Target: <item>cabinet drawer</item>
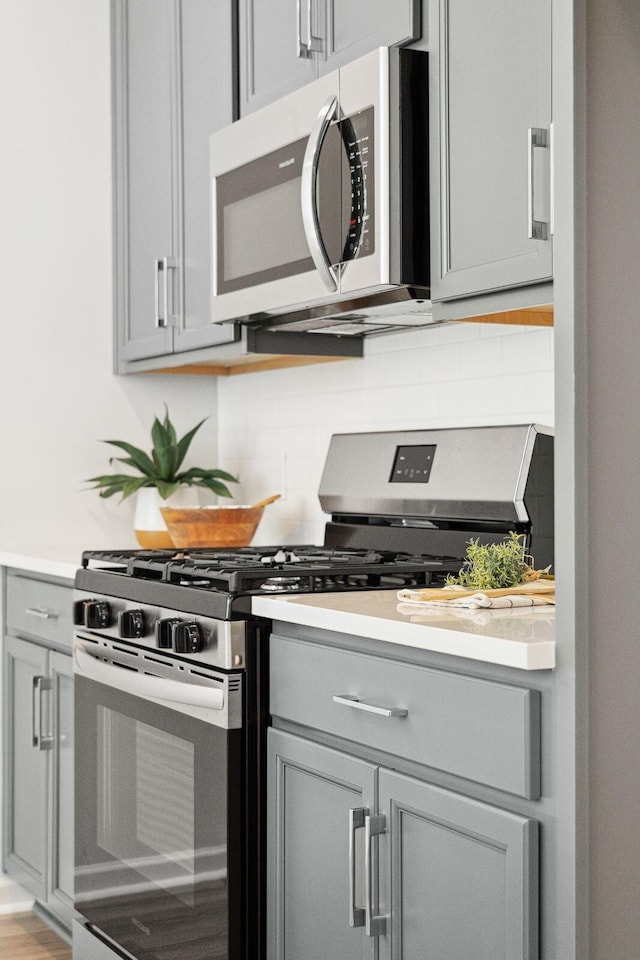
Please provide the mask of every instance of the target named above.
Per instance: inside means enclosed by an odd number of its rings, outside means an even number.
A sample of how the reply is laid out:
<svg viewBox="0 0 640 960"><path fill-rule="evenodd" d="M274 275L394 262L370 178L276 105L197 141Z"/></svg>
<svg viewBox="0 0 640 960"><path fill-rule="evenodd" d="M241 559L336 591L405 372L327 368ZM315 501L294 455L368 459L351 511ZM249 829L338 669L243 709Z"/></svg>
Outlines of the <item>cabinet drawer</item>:
<svg viewBox="0 0 640 960"><path fill-rule="evenodd" d="M540 797L540 692L506 684L465 676L277 636L271 637L271 714L455 775L532 800ZM406 711L406 715L387 716L362 709L365 705ZM347 698L358 698L357 706Z"/></svg>
<svg viewBox="0 0 640 960"><path fill-rule="evenodd" d="M9 632L15 634L27 634L51 643L71 647L73 638L72 609L73 587L57 584L18 574L8 573L6 595L6 619Z"/></svg>

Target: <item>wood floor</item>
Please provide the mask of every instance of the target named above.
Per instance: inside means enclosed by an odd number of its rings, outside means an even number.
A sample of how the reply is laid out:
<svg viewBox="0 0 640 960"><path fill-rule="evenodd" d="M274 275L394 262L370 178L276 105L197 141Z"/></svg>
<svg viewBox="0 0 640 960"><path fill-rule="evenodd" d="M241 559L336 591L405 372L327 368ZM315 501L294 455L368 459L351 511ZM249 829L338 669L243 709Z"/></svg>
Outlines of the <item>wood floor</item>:
<svg viewBox="0 0 640 960"><path fill-rule="evenodd" d="M31 913L19 913L0 917L0 960L71 960L72 955L71 947L39 919Z"/></svg>

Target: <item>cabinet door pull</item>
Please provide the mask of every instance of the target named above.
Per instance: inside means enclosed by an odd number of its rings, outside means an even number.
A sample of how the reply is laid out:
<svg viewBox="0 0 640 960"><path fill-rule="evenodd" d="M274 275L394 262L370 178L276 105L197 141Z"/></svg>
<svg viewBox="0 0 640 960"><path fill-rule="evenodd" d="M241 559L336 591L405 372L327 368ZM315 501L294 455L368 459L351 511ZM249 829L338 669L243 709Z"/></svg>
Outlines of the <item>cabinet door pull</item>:
<svg viewBox="0 0 640 960"><path fill-rule="evenodd" d="M33 746L40 750L46 750L51 748L53 744L53 737L49 735L45 735L42 730L43 710L42 695L44 690L51 690L51 682L43 676L34 676L32 680L32 742Z"/></svg>
<svg viewBox="0 0 640 960"><path fill-rule="evenodd" d="M528 239L548 240L548 222L536 220L534 215L535 193L534 181L535 177L534 150L538 148L549 148L549 142L548 131L543 128L528 128Z"/></svg>
<svg viewBox="0 0 640 960"><path fill-rule="evenodd" d="M44 608L33 608L29 607L25 609L25 613L31 616L41 619L58 619L59 615L57 612L48 610Z"/></svg>
<svg viewBox="0 0 640 960"><path fill-rule="evenodd" d="M361 701L355 696L347 694L333 695L333 702L339 704L345 705L366 712L389 718L394 717L404 717L408 716L408 710L404 708L392 707L384 707L378 706Z"/></svg>
<svg viewBox="0 0 640 960"><path fill-rule="evenodd" d="M302 0L297 0L297 21L296 54L296 58L310 59L313 52L321 52L323 48L322 39L312 35L311 22L312 13L311 4L311 0L307 0L306 6L307 10L307 36L306 41L302 41Z"/></svg>
<svg viewBox="0 0 640 960"><path fill-rule="evenodd" d="M349 814L349 927L360 927L365 925L365 908L355 906L356 866L355 833L359 829L364 827L365 819L369 811L365 808L350 808Z"/></svg>
<svg viewBox="0 0 640 960"><path fill-rule="evenodd" d="M155 265L154 284L155 308L155 324L157 328L162 329L173 325L175 318L169 308L169 270L176 269L177 263L175 258L165 257L154 261ZM160 284L162 287L162 309L160 305Z"/></svg>
<svg viewBox="0 0 640 960"><path fill-rule="evenodd" d="M373 864L372 845L373 837L386 833L386 819L385 815L375 816L366 815L365 820L365 927L366 934L369 938L386 934L386 916L374 914L373 903L374 880L373 873ZM375 874L379 875L379 869Z"/></svg>

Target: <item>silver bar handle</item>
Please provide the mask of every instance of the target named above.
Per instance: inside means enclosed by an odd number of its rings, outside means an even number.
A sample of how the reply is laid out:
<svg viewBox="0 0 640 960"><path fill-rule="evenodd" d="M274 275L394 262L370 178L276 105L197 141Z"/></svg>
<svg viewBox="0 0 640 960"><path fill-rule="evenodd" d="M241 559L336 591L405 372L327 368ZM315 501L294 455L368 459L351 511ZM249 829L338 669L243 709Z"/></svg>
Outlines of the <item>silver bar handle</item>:
<svg viewBox="0 0 640 960"><path fill-rule="evenodd" d="M155 261L155 324L157 328L163 329L173 325L175 321L175 317L169 308L169 271L176 268L177 262L175 258L164 257ZM162 309L160 306L160 296L159 291L160 281L162 285Z"/></svg>
<svg viewBox="0 0 640 960"><path fill-rule="evenodd" d="M386 819L384 815L365 817L365 931L368 938L386 934L386 916L374 914L373 901L373 894L374 886L372 845L373 837L386 833Z"/></svg>
<svg viewBox="0 0 640 960"><path fill-rule="evenodd" d="M365 816L369 814L367 808L349 808L349 845L348 849L349 857L349 927L360 927L365 925L365 908L355 906L356 868L355 834L357 830L363 828L365 823Z"/></svg>
<svg viewBox="0 0 640 960"><path fill-rule="evenodd" d="M396 717L404 717L408 716L408 710L404 708L378 706L359 700L356 696L347 694L333 695L333 702L339 704L349 706L362 711L389 718Z"/></svg>
<svg viewBox="0 0 640 960"><path fill-rule="evenodd" d="M164 702L200 707L219 711L224 709L225 701L225 691L206 685L198 685L123 669L98 659L87 653L81 645L75 645L74 650L74 659L76 672L96 681L134 695Z"/></svg>
<svg viewBox="0 0 640 960"><path fill-rule="evenodd" d="M160 313L160 297L159 293L160 275L164 268L164 262L161 258L154 261L154 312L155 316L154 318L156 328L162 328L166 326L166 318Z"/></svg>
<svg viewBox="0 0 640 960"><path fill-rule="evenodd" d="M296 58L309 59L314 52L322 52L323 48L323 43L321 38L313 36L311 26L312 11L311 0L307 0L306 6L307 10L307 36L306 41L302 41L302 0L297 0L297 25L296 48Z"/></svg>
<svg viewBox="0 0 640 960"><path fill-rule="evenodd" d="M543 128L528 128L528 239L548 240L548 222L536 220L534 215L535 199L535 188L534 184L535 176L534 151L537 148L548 148L549 144L548 131Z"/></svg>
<svg viewBox="0 0 640 960"><path fill-rule="evenodd" d="M41 619L58 619L59 615L57 612L48 610L44 608L33 608L29 607L25 609L25 613L31 616Z"/></svg>
<svg viewBox="0 0 640 960"><path fill-rule="evenodd" d="M335 273L328 258L321 235L317 207L317 174L320 153L325 136L332 119L336 115L338 107L338 98L332 94L323 106L318 114L310 134L304 156L301 180L301 206L304 231L314 264L325 286L332 292L337 290L338 285Z"/></svg>
<svg viewBox="0 0 640 960"><path fill-rule="evenodd" d="M51 682L42 676L33 676L32 681L32 745L41 751L46 750L51 748L53 744L53 737L43 733L42 726L44 710L42 700L43 690L51 690Z"/></svg>

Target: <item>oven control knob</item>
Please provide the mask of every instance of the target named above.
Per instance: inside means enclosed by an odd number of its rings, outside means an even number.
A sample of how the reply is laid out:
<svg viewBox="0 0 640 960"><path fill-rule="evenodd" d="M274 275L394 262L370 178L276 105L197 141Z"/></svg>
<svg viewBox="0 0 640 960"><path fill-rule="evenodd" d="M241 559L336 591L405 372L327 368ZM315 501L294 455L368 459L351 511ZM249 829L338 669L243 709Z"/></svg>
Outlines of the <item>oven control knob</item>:
<svg viewBox="0 0 640 960"><path fill-rule="evenodd" d="M158 619L155 624L155 633L156 647L163 649L172 649L174 641L174 629L181 621L177 618L165 618L163 619Z"/></svg>
<svg viewBox="0 0 640 960"><path fill-rule="evenodd" d="M174 632L174 649L176 653L197 653L202 649L203 641L201 628L197 622L183 622L176 625Z"/></svg>
<svg viewBox="0 0 640 960"><path fill-rule="evenodd" d="M84 609L85 623L86 627L94 629L106 629L111 625L112 619L111 608L109 602L98 600L92 600L85 603Z"/></svg>
<svg viewBox="0 0 640 960"><path fill-rule="evenodd" d="M82 599L84 600L75 601L73 610L74 612L74 625L86 626L86 608L89 603L96 602L92 600Z"/></svg>
<svg viewBox="0 0 640 960"><path fill-rule="evenodd" d="M119 636L128 639L135 639L143 637L146 630L145 618L142 610L138 609L132 609L119 612L118 619Z"/></svg>

